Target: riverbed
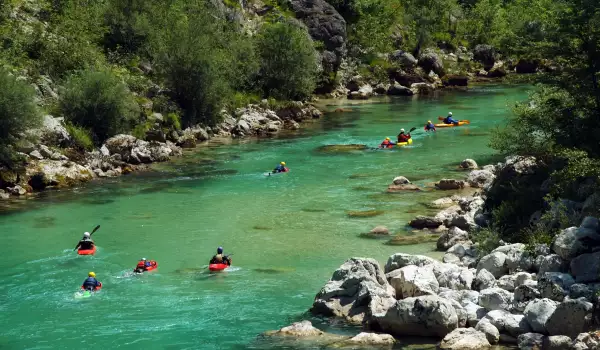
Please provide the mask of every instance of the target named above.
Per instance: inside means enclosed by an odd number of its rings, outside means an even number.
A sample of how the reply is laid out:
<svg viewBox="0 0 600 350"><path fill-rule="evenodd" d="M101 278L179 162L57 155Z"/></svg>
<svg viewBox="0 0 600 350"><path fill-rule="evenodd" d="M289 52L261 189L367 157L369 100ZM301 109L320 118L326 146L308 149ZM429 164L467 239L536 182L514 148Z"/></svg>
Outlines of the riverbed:
<svg viewBox="0 0 600 350"><path fill-rule="evenodd" d="M456 168L461 159L472 158L482 165L495 159L488 145L491 133L507 118L514 103L526 99L528 87L484 86L465 92L446 92L427 98L387 99L364 104L338 106L353 110L345 113L331 113L297 131L266 140L216 141L186 153L183 157L154 167L154 171L90 183L74 189L48 192L26 203L27 210L7 211L0 215L0 330L0 349L69 349L90 346L130 349L222 349L261 348L255 337L265 330L277 329L303 317L318 290L347 257L373 257L382 263L395 252L435 255L433 243L405 246L388 245L388 239L367 239L360 236L377 225L386 225L394 235L408 235L406 223L416 215L427 211L426 203L445 194L431 189L431 183L444 177L459 178L466 174ZM383 150L324 151L323 146L341 144L364 144L374 149L387 135L393 139L400 129L416 126L411 147ZM436 133L423 133L424 122L444 115L451 110L456 118L471 120L470 126L440 130ZM233 253L233 268L225 273L209 274L205 267L218 246L223 246L226 253ZM78 256L72 250L83 232L102 225L93 237L99 248L95 256ZM90 299L74 299L74 295L89 271L95 271L104 288ZM386 193L387 184L401 174L425 190L418 193ZM141 257L158 260L158 270L134 277L130 272ZM282 160L292 171L281 175L263 176ZM343 327L331 325L333 332L347 332Z"/></svg>

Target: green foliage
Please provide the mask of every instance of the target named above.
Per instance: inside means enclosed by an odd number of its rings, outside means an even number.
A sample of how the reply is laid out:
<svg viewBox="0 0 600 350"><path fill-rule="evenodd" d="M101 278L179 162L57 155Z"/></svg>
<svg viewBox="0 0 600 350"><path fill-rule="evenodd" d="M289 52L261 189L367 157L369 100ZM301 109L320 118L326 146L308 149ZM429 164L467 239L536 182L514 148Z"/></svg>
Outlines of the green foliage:
<svg viewBox="0 0 600 350"><path fill-rule="evenodd" d="M168 113L165 118L163 125L172 130L181 130L181 123L179 115L175 113Z"/></svg>
<svg viewBox="0 0 600 350"><path fill-rule="evenodd" d="M477 244L479 257L482 257L490 253L500 245L500 238L498 234L494 229L490 228L481 228L470 235L473 242Z"/></svg>
<svg viewBox="0 0 600 350"><path fill-rule="evenodd" d="M109 72L103 71L85 71L80 74L72 76L67 82L65 90L59 104L59 109L66 119L75 125L92 130L96 142L101 142L117 133L128 131L132 125L139 117L139 107L128 89L119 79Z"/></svg>
<svg viewBox="0 0 600 350"><path fill-rule="evenodd" d="M139 139L144 140L145 140L146 136L146 132L152 129L154 123L149 121L145 121L147 122L138 123L131 131L131 135L132 135Z"/></svg>
<svg viewBox="0 0 600 350"><path fill-rule="evenodd" d="M435 38L443 37L440 33L448 33L450 39L454 39L456 32L456 27L457 23L455 19L460 16L460 10L455 0L408 0L404 2L405 10L405 35L407 38L408 44L412 49L413 53L417 58L422 48L435 43Z"/></svg>
<svg viewBox="0 0 600 350"><path fill-rule="evenodd" d="M261 65L260 70L260 80L262 89L266 95L285 100L300 100L309 97L316 87L317 67L317 55L310 38L304 30L290 23L277 23L269 25L265 25L258 39L258 48Z"/></svg>
<svg viewBox="0 0 600 350"><path fill-rule="evenodd" d="M537 244L544 244L551 245L554 238L561 230L578 224L579 215L575 212L569 212L568 208L560 201L552 201L552 197L547 197L546 199L550 204L550 208L542 214L538 222L522 230L523 241L527 243L528 250L532 251Z"/></svg>
<svg viewBox="0 0 600 350"><path fill-rule="evenodd" d="M40 121L39 114L34 101L35 93L31 87L25 82L8 73L8 72L0 68L0 164L6 165L10 165L14 157L12 146L21 139L21 134L29 128L37 126Z"/></svg>
<svg viewBox="0 0 600 350"><path fill-rule="evenodd" d="M72 138L72 145L76 148L80 150L90 151L94 149L94 144L91 132L87 129L80 127L74 125L70 123L66 123L66 128L68 132Z"/></svg>

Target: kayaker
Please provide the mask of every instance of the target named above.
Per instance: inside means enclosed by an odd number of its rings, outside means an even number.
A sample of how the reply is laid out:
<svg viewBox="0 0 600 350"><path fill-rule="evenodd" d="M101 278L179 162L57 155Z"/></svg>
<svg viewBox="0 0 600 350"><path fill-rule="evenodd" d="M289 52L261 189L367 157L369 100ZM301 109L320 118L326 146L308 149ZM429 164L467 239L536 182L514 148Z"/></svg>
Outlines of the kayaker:
<svg viewBox="0 0 600 350"><path fill-rule="evenodd" d="M286 163L282 161L273 171L273 173L287 172L288 170L289 169L285 167Z"/></svg>
<svg viewBox="0 0 600 350"><path fill-rule="evenodd" d="M146 258L142 258L137 264L137 265L134 271L137 272L143 272L147 270L147 268L151 266L151 264L149 260L148 262Z"/></svg>
<svg viewBox="0 0 600 350"><path fill-rule="evenodd" d="M384 141L380 144L379 148L391 148L396 144L392 142L389 137L386 137Z"/></svg>
<svg viewBox="0 0 600 350"><path fill-rule="evenodd" d="M96 278L95 279L96 275L93 271L88 273L88 278L84 281L82 285L83 289L92 291L96 289L97 287L101 286L101 284Z"/></svg>
<svg viewBox="0 0 600 350"><path fill-rule="evenodd" d="M428 132L432 130L435 132L436 130L435 125L430 121L432 120L429 120L424 128L425 131Z"/></svg>
<svg viewBox="0 0 600 350"><path fill-rule="evenodd" d="M94 242L91 238L91 236L89 232L85 232L82 239L79 242L75 249L78 250L89 250L93 249L95 243Z"/></svg>
<svg viewBox="0 0 600 350"><path fill-rule="evenodd" d="M406 143L411 137L410 133L407 134L403 128L402 128L397 136L398 141L396 142L401 143Z"/></svg>
<svg viewBox="0 0 600 350"><path fill-rule="evenodd" d="M212 257L209 264L222 264L224 263L228 265L231 265L231 258L225 255L223 255L223 248L218 246L217 250L217 254Z"/></svg>
<svg viewBox="0 0 600 350"><path fill-rule="evenodd" d="M452 112L449 112L447 117L444 119L444 123L447 124L453 124L457 125L458 123L458 121L453 119L452 114L453 116Z"/></svg>

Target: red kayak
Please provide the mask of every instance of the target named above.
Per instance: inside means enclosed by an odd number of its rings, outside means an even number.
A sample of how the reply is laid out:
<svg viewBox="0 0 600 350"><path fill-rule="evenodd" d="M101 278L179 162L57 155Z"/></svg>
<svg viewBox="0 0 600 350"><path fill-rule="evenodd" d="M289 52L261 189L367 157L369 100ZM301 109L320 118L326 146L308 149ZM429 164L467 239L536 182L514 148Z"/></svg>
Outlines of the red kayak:
<svg viewBox="0 0 600 350"><path fill-rule="evenodd" d="M90 249L84 250L80 249L77 251L79 255L91 255L95 254L96 250L96 246L94 245L92 249Z"/></svg>
<svg viewBox="0 0 600 350"><path fill-rule="evenodd" d="M138 273L143 273L145 271L151 271L157 269L158 265L156 261L152 260L148 261L150 262L151 266L146 267L146 269L144 271L140 272L138 272L137 268L134 269L134 272Z"/></svg>
<svg viewBox="0 0 600 350"><path fill-rule="evenodd" d="M98 291L102 288L102 284L100 281L100 285L96 287L95 287L94 291ZM84 286L82 284L81 289L84 290L85 290Z"/></svg>
<svg viewBox="0 0 600 350"><path fill-rule="evenodd" d="M209 264L209 270L212 271L222 271L229 267L229 265L225 264Z"/></svg>

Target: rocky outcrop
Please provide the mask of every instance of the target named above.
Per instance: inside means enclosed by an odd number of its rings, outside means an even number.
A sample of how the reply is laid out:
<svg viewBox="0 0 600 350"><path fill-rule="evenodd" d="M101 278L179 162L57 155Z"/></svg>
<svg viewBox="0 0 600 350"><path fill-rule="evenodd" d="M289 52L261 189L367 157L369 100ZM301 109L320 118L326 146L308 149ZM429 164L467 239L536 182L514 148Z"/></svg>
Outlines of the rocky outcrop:
<svg viewBox="0 0 600 350"><path fill-rule="evenodd" d="M473 328L457 328L445 336L440 343L438 348L444 350L481 350L490 348L491 346L485 334Z"/></svg>
<svg viewBox="0 0 600 350"><path fill-rule="evenodd" d="M338 345L342 347L347 346L353 347L354 346L366 346L373 347L390 346L396 343L396 341L394 337L388 334L382 334L366 332L361 332L361 333Z"/></svg>
<svg viewBox="0 0 600 350"><path fill-rule="evenodd" d="M436 53L432 51L427 51L419 56L418 64L425 72L427 74L432 71L439 76L444 76L445 73L443 63L442 61Z"/></svg>
<svg viewBox="0 0 600 350"><path fill-rule="evenodd" d="M293 323L292 325L284 327L276 331L267 332L266 335L290 336L293 337L312 337L319 336L324 334L324 332L314 327L310 321L304 321Z"/></svg>
<svg viewBox="0 0 600 350"><path fill-rule="evenodd" d="M472 187L477 188L485 188L490 185L491 185L495 178L494 173L488 170L475 170L470 172L467 179L467 183Z"/></svg>
<svg viewBox="0 0 600 350"><path fill-rule="evenodd" d="M38 191L49 187L60 188L71 187L83 182L86 182L94 178L94 174L91 170L76 163L66 160L42 160L38 161L30 161L26 169L26 176L29 178L30 186Z"/></svg>
<svg viewBox="0 0 600 350"><path fill-rule="evenodd" d="M480 44L475 47L473 51L473 59L476 61L481 63L484 67L484 69L489 70L493 67L496 61L497 57L497 52L492 46L488 45L484 45Z"/></svg>
<svg viewBox="0 0 600 350"><path fill-rule="evenodd" d="M130 135L120 134L106 140L104 145L111 155L112 156L117 155L123 161L132 164L137 164L157 162L167 161L175 153L174 149L167 144L158 142L151 142L140 140Z"/></svg>
<svg viewBox="0 0 600 350"><path fill-rule="evenodd" d="M252 135L265 136L277 134L282 129L284 125L282 120L274 111L250 104L248 107L238 109L235 114L237 118L237 123L231 131L231 135L240 136Z"/></svg>
<svg viewBox="0 0 600 350"><path fill-rule="evenodd" d="M462 169L467 169L471 170L479 168L478 167L477 163L472 159L466 159L462 161L459 166Z"/></svg>
<svg viewBox="0 0 600 350"><path fill-rule="evenodd" d="M400 85L399 83L395 82L394 84L390 85L390 86L387 91L386 94L392 96L410 96L414 95L414 91L409 88L405 86Z"/></svg>
<svg viewBox="0 0 600 350"><path fill-rule="evenodd" d="M433 271L433 265L428 265L419 267L414 265L409 265L385 274L391 286L395 289L396 297L400 299L402 298L415 297L426 295L436 295L439 290L439 284Z"/></svg>
<svg viewBox="0 0 600 350"><path fill-rule="evenodd" d="M436 218L424 216L418 216L409 222L409 226L419 229L428 228L436 228L442 225L443 223L442 221Z"/></svg>
<svg viewBox="0 0 600 350"><path fill-rule="evenodd" d="M466 182L461 180L449 179L443 179L434 185L439 189L442 190L456 190L464 188L467 186Z"/></svg>
<svg viewBox="0 0 600 350"><path fill-rule="evenodd" d="M397 50L393 52L389 55L389 57L390 61L397 64L403 68L406 69L413 69L417 64L417 59L411 54L402 50Z"/></svg>
<svg viewBox="0 0 600 350"><path fill-rule="evenodd" d="M451 247L459 243L464 243L469 241L469 233L457 227L451 227L448 231L442 234L439 238L437 242L437 249L442 251L446 251Z"/></svg>

